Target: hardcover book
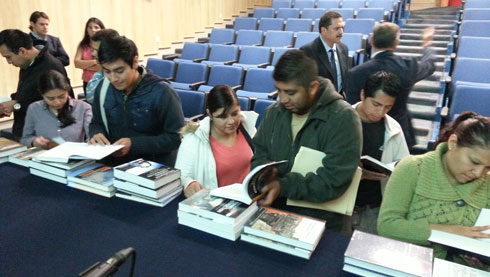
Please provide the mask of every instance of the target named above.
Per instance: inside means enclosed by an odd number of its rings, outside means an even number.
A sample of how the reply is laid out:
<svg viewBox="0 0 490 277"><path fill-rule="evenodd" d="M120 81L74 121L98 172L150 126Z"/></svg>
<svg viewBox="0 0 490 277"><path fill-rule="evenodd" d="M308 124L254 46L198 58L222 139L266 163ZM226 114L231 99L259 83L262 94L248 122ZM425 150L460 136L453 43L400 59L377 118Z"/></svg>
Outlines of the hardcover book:
<svg viewBox="0 0 490 277"><path fill-rule="evenodd" d="M301 248L296 247L276 241L253 235L244 233L241 236L241 240L268 248L295 256L300 257L306 259L310 259L312 252Z"/></svg>
<svg viewBox="0 0 490 277"><path fill-rule="evenodd" d="M26 146L15 141L2 137L0 137L0 158L2 157L6 157L10 155L18 153L26 150L27 148Z"/></svg>
<svg viewBox="0 0 490 277"><path fill-rule="evenodd" d="M109 191L96 189L96 188L88 186L74 182L68 181L67 184L68 187L71 187L80 190L103 196L109 198L113 197L115 194L115 189Z"/></svg>
<svg viewBox="0 0 490 277"><path fill-rule="evenodd" d="M164 185L157 189L151 189L131 182L123 181L115 178L114 182L114 186L119 189L132 192L136 194L142 195L153 198L159 198L166 194L170 191L181 185L180 183L180 179L176 179Z"/></svg>
<svg viewBox="0 0 490 277"><path fill-rule="evenodd" d="M66 178L69 175L83 167L87 166L95 162L92 160L73 160L66 163L46 162L38 161L37 158L30 159L28 162L29 167L32 168L43 171L48 172L51 174Z"/></svg>
<svg viewBox="0 0 490 277"><path fill-rule="evenodd" d="M239 237L241 232L243 228L243 223L234 225L229 224L221 222L208 218L199 215L178 210L177 212L179 221L179 224L185 225L189 227L221 237L226 239L235 241Z"/></svg>
<svg viewBox="0 0 490 277"><path fill-rule="evenodd" d="M255 168L246 176L242 184L237 183L222 187L217 188L210 191L210 195L234 200L239 201L248 205L260 199L263 195L261 190L271 173L271 171L275 165L287 162L286 160L283 161L273 162L262 165Z"/></svg>
<svg viewBox="0 0 490 277"><path fill-rule="evenodd" d="M40 170L34 168L30 168L29 170L31 174L47 179L64 184L67 184L67 180L66 177L63 177L53 174Z"/></svg>
<svg viewBox="0 0 490 277"><path fill-rule="evenodd" d="M115 189L113 185L114 178L113 177L113 168L109 166L104 165L95 163L75 171L67 177L68 181L74 183L91 187L95 189L110 192L114 191Z"/></svg>
<svg viewBox="0 0 490 277"><path fill-rule="evenodd" d="M29 160L30 160L34 158L38 155L46 151L46 150L40 148L34 147L32 147L22 152L18 153L12 155L8 157L9 162L17 164L25 167L29 167Z"/></svg>
<svg viewBox="0 0 490 277"><path fill-rule="evenodd" d="M430 277L432 270L433 249L387 238L355 230L352 236L344 256L344 271L365 276L419 276Z"/></svg>
<svg viewBox="0 0 490 277"><path fill-rule="evenodd" d="M134 183L152 189L157 189L162 186L175 180L180 178L180 170L158 163L141 159L137 159L114 168L114 177L120 179Z"/></svg>
<svg viewBox="0 0 490 277"><path fill-rule="evenodd" d="M472 277L486 277L490 276L490 273L485 271L463 265L441 259L435 258L433 265L432 277L461 277L465 276Z"/></svg>
<svg viewBox="0 0 490 277"><path fill-rule="evenodd" d="M360 160L363 166L366 170L372 171L384 174L389 175L393 172L394 168L393 166L383 163L380 161L367 155L363 156L361 156L361 160Z"/></svg>
<svg viewBox="0 0 490 277"><path fill-rule="evenodd" d="M182 191L182 187L178 187L176 188L165 195L163 197L156 199L135 194L131 192L119 190L116 193L116 197L118 197L142 203L160 207L164 207L165 206L180 195Z"/></svg>
<svg viewBox="0 0 490 277"><path fill-rule="evenodd" d="M224 222L231 225L235 225L245 221L258 209L256 203L249 205L234 200L217 197L210 195L208 191L204 190L200 190L189 198L179 203L179 210L186 212L195 214L221 222Z"/></svg>
<svg viewBox="0 0 490 277"><path fill-rule="evenodd" d="M299 215L271 208L261 207L245 226L244 229L244 233L278 242L313 252L322 237L325 227L325 221Z"/></svg>

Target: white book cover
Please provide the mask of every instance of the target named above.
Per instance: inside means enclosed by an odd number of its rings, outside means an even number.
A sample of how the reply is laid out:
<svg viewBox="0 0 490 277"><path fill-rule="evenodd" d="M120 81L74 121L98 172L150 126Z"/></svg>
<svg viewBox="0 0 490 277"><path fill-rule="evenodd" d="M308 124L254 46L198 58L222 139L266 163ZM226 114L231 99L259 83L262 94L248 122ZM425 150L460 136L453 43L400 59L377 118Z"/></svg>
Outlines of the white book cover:
<svg viewBox="0 0 490 277"><path fill-rule="evenodd" d="M287 244L310 251L314 251L322 236L325 229L325 221L303 216L288 212L266 207L262 207L250 220L244 227L244 233L246 233Z"/></svg>
<svg viewBox="0 0 490 277"><path fill-rule="evenodd" d="M113 185L114 178L113 177L113 167L107 166L97 163L92 164L76 170L68 175L67 179L69 181L91 187L98 190L102 190L108 192L114 191L115 189Z"/></svg>
<svg viewBox="0 0 490 277"><path fill-rule="evenodd" d="M80 190L88 192L102 196L109 198L113 197L115 194L115 190L111 191L105 191L101 190L91 187L81 184L68 181L68 182L67 186L70 187Z"/></svg>
<svg viewBox="0 0 490 277"><path fill-rule="evenodd" d="M286 160L283 161L273 162L262 165L255 168L247 175L242 183L237 183L222 187L216 188L210 191L210 195L234 200L239 201L248 205L260 199L263 195L261 189L269 175L272 169L275 165L287 162Z"/></svg>
<svg viewBox="0 0 490 277"><path fill-rule="evenodd" d="M151 205L160 207L164 207L181 194L182 190L181 188L177 188L164 197L160 199L152 199L144 196L132 194L131 192L123 191L117 191L116 193L116 197L124 198L125 199L134 201Z"/></svg>
<svg viewBox="0 0 490 277"><path fill-rule="evenodd" d="M118 166L114 167L114 177L122 180L131 182L152 189L157 189L166 184L180 178L180 170L175 168L170 167L163 164L147 160L141 158Z"/></svg>
<svg viewBox="0 0 490 277"><path fill-rule="evenodd" d="M235 225L229 224L211 219L212 218L207 218L197 214L185 212L185 211L178 210L177 212L177 216L180 217L184 218L193 222L199 223L208 228L219 230L230 234L240 234L243 229L243 223L240 227L240 225Z"/></svg>
<svg viewBox="0 0 490 277"><path fill-rule="evenodd" d="M98 144L94 145L91 145L87 143L66 142L51 149L43 153L37 157L38 160L45 161L67 163L69 159L82 159L99 160L115 152L123 147L122 145L109 145L103 146Z"/></svg>
<svg viewBox="0 0 490 277"><path fill-rule="evenodd" d="M435 258L433 266L432 277L486 277L490 276L490 272L483 271L478 269L459 264L441 259Z"/></svg>
<svg viewBox="0 0 490 277"><path fill-rule="evenodd" d="M9 157L9 162L17 164L25 167L29 167L29 161L42 153L46 151L46 150L40 148L34 147L32 147L22 152L14 154L10 156Z"/></svg>
<svg viewBox="0 0 490 277"><path fill-rule="evenodd" d="M30 168L30 173L37 176L47 179L64 184L67 184L67 179L63 177L48 173L49 172L46 172L32 168Z"/></svg>
<svg viewBox="0 0 490 277"><path fill-rule="evenodd" d="M351 216L353 212L358 189L362 174L362 170L358 167L355 172L350 185L343 195L338 198L322 203L315 203L306 201L287 199L287 205L294 206L325 210L328 211ZM322 161L326 154L317 150L302 146L296 155L291 172L301 173L304 176L309 173L315 173L318 168L323 166Z"/></svg>
<svg viewBox="0 0 490 277"><path fill-rule="evenodd" d="M416 245L355 230L352 236L344 255L344 263L360 269L389 276L419 276L430 277L432 269L433 249Z"/></svg>
<svg viewBox="0 0 490 277"><path fill-rule="evenodd" d="M462 236L454 234L436 230L432 230L429 239L429 241L445 245L464 250L481 255L488 257L490 257L490 243L485 241L480 240Z"/></svg>
<svg viewBox="0 0 490 277"><path fill-rule="evenodd" d="M175 189L176 187L181 186L180 179L174 180L159 188L155 190L133 183L116 179L115 178L113 183L116 188L142 195L153 198L159 198L163 196L169 192Z"/></svg>
<svg viewBox="0 0 490 277"><path fill-rule="evenodd" d="M189 218L182 217L178 217L178 224L179 224L192 228L211 234L225 239L235 241L238 237L240 234L236 235L232 233L226 232L218 229L212 228L210 228L206 225L187 219Z"/></svg>

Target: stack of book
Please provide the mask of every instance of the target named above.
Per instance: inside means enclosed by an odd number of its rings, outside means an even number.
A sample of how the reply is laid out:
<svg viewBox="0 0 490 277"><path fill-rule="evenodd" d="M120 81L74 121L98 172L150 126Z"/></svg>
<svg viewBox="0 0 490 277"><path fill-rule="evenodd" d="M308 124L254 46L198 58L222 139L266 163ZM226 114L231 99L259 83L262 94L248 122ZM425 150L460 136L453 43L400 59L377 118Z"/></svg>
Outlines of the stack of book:
<svg viewBox="0 0 490 277"><path fill-rule="evenodd" d="M95 162L94 160L71 160L67 163L39 161L36 157L29 160L28 163L30 169L30 173L37 176L55 181L63 184L67 184L67 176L72 174L73 172L91 164Z"/></svg>
<svg viewBox="0 0 490 277"><path fill-rule="evenodd" d="M29 167L29 161L46 151L40 148L34 147L32 147L22 152L14 154L10 156L9 156L8 160L10 163L14 163L25 167Z"/></svg>
<svg viewBox="0 0 490 277"><path fill-rule="evenodd" d="M82 168L73 172L67 177L68 185L70 187L92 193L106 197L113 197L115 194L115 188L113 185L114 176L113 178L113 168L109 166L104 165L95 163L88 166Z"/></svg>
<svg viewBox="0 0 490 277"><path fill-rule="evenodd" d="M8 161L8 156L21 152L26 150L28 148L26 146L14 141L7 139L3 137L0 137L0 163L3 163Z"/></svg>
<svg viewBox="0 0 490 277"><path fill-rule="evenodd" d="M117 189L116 196L122 198L161 207L166 205L181 194L182 188L180 181L180 170L166 166L162 164L141 159L139 159L118 166L114 168L114 185Z"/></svg>
<svg viewBox="0 0 490 277"><path fill-rule="evenodd" d="M212 196L205 190L200 190L189 198L179 203L178 216L178 223L196 229L227 239L235 241L239 237L244 225L251 216L256 212L258 208L256 203L249 205L233 200Z"/></svg>
<svg viewBox="0 0 490 277"><path fill-rule="evenodd" d="M275 209L262 207L258 210L245 225L241 238L244 241L259 245L278 251L286 253L303 258L309 259L319 242L325 230L325 221L299 215Z"/></svg>
<svg viewBox="0 0 490 277"><path fill-rule="evenodd" d="M343 270L352 273L362 276L431 276L432 272L433 254L433 249L395 240L355 230L352 236L344 256L344 265Z"/></svg>

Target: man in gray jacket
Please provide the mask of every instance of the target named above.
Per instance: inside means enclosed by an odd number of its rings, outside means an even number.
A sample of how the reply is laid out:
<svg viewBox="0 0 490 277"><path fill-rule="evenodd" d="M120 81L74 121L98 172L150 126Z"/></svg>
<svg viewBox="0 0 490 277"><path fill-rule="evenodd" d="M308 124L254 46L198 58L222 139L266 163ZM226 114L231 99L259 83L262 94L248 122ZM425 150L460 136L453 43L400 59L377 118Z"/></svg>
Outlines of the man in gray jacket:
<svg viewBox="0 0 490 277"><path fill-rule="evenodd" d="M362 137L359 117L355 111L336 91L332 83L327 79L317 76L317 67L314 61L303 52L299 50L292 50L285 53L280 59L275 68L273 76L280 100L269 107L254 139L254 144L256 152L252 160L252 168L273 161L287 160L290 162L278 166L262 190L267 195L259 204L266 206L273 205L279 208L327 220L327 228L331 229L340 230L342 216L321 210L285 206L285 198L315 202L325 202L339 197L346 191L358 165L361 151ZM309 173L305 176L291 171L295 157L301 147L307 147L314 151L322 152L325 156L322 160L322 165L314 172Z"/></svg>

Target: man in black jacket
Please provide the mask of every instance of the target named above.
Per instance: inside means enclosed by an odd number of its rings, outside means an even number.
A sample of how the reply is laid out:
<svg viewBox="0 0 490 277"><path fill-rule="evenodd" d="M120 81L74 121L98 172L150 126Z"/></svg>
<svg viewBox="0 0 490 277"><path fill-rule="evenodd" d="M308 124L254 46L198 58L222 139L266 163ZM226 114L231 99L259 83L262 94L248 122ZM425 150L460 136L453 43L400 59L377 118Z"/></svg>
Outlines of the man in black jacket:
<svg viewBox="0 0 490 277"><path fill-rule="evenodd" d="M423 43L424 51L421 59L418 63L416 58L405 59L394 54L399 42L399 29L398 25L391 23L383 23L374 27L372 37L370 41L373 49L372 60L353 68L348 73L347 98L348 103L354 104L360 101L360 93L368 78L373 74L379 71L385 71L397 75L401 83L401 90L392 109L388 114L399 122L402 128L409 148L415 145L415 136L407 106L408 96L414 84L419 81L431 75L435 70L435 56L432 49L425 46L430 46L434 29L426 29L423 34Z"/></svg>
<svg viewBox="0 0 490 277"><path fill-rule="evenodd" d="M19 75L19 80L16 93L11 94L12 101L0 103L0 116L10 115L14 111L14 121L12 131L15 137L20 138L22 134L26 112L29 105L34 102L43 99L37 89L39 77L48 70L55 70L60 72L68 79L66 71L60 61L55 58L48 52L46 48L39 50L33 46L33 42L29 35L19 30L8 29L0 32L0 54L6 59L8 63L20 68ZM73 98L73 91L71 95Z"/></svg>
<svg viewBox="0 0 490 277"><path fill-rule="evenodd" d="M344 28L344 23L340 13L331 11L325 14L320 18L319 27L320 36L308 44L301 47L300 49L306 53L310 57L316 61L318 69L318 75L328 79L333 83L335 88L339 93L343 94L346 81L348 66L348 47L341 42Z"/></svg>

